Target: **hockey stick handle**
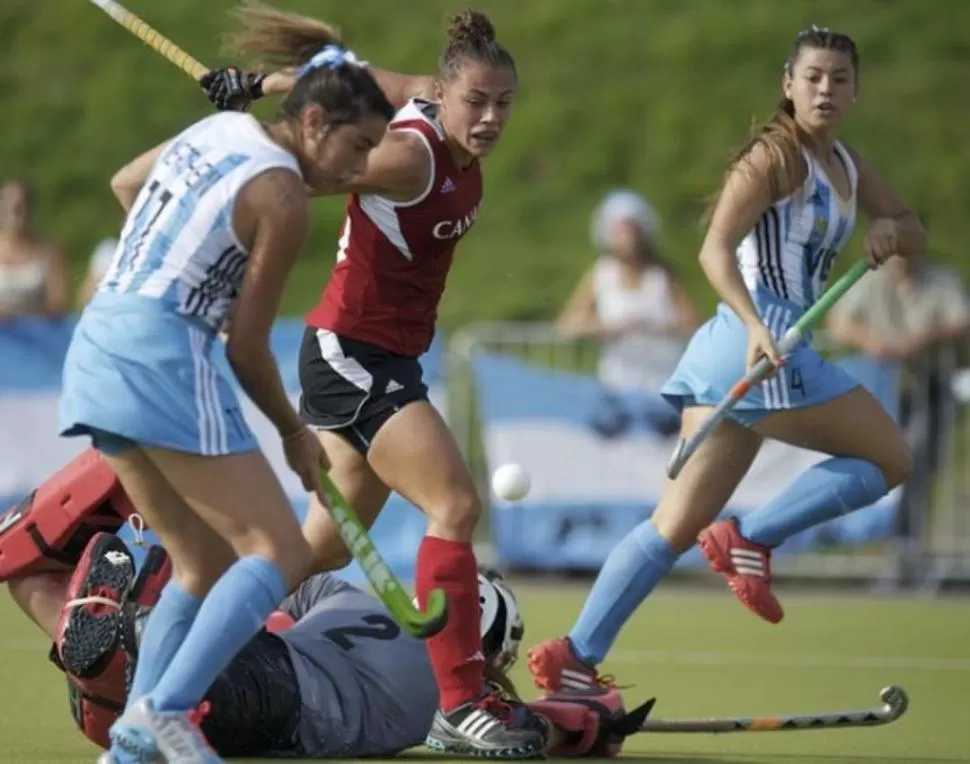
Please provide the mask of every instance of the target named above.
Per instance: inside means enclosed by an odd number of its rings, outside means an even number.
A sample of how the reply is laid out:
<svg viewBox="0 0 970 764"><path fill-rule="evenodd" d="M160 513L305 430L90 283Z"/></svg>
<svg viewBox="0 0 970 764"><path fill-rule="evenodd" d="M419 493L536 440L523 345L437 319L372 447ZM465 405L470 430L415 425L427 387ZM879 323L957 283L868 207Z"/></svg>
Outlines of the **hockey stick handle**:
<svg viewBox="0 0 970 764"><path fill-rule="evenodd" d="M733 385L726 395L689 438L679 440L668 463L667 474L670 479L676 479L683 467L700 445L717 427L750 390L769 376L774 368L769 358L762 358L744 377ZM859 260L815 302L783 336L778 343L779 353L783 356L791 352L802 338L831 308L870 268L867 261Z"/></svg>
<svg viewBox="0 0 970 764"><path fill-rule="evenodd" d="M906 692L901 686L888 686L880 692L881 706L875 708L811 714L671 720L646 720L640 727L640 732L661 733L709 733L714 734L763 731L789 731L857 727L880 726L894 722L908 710L909 700Z"/></svg>
<svg viewBox="0 0 970 764"><path fill-rule="evenodd" d="M196 80L200 80L204 75L208 73L209 69L115 0L89 0L119 24Z"/></svg>

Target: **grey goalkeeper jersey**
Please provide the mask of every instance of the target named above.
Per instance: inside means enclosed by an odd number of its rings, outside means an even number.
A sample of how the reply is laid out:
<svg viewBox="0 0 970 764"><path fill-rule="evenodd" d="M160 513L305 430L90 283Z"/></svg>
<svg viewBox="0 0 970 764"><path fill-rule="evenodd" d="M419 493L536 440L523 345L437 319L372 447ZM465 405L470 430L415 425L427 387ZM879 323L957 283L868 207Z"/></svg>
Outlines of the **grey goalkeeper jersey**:
<svg viewBox="0 0 970 764"><path fill-rule="evenodd" d="M361 757L400 751L423 743L439 700L425 645L404 632L374 597L329 575L315 575L303 583L280 607L299 622L281 635L288 648L297 678L302 704L298 736L304 757Z"/></svg>

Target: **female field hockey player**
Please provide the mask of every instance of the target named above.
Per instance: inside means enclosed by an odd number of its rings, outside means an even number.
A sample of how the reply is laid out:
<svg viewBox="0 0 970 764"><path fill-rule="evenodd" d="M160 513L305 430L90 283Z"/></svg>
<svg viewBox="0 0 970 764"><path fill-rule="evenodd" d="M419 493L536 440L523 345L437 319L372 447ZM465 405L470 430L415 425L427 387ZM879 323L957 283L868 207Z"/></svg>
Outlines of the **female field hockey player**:
<svg viewBox="0 0 970 764"><path fill-rule="evenodd" d="M203 120L119 170L111 184L128 215L112 266L79 321L66 358L60 412L62 435L90 437L172 556L175 572L147 627L130 704L110 732L114 746L104 761L221 762L187 717L213 681L309 567L311 553L280 484L242 417L234 394L209 357L214 337L232 308L233 324L225 351L241 385L278 429L287 459L308 492L318 490L318 473L329 464L319 442L287 400L267 339L291 267L304 240L309 221L305 183L339 182L361 171L371 149L381 141L394 111L370 73L329 40L319 40L316 55L308 55L281 107L281 120L266 127L246 114L219 114Z"/></svg>
<svg viewBox="0 0 970 764"><path fill-rule="evenodd" d="M449 596L450 618L442 632L426 641L442 702L428 738L428 746L453 754L513 758L533 757L541 750L542 741L525 707L509 705L483 689L483 653L477 623L476 563L470 540L482 508L473 481L451 432L429 401L418 358L430 345L438 306L456 246L476 220L482 196L481 160L496 147L510 114L517 87L516 68L511 54L496 41L494 27L485 15L467 10L453 18L435 79L374 73L403 102L382 144L370 155L365 171L348 183L317 187L321 193L351 193L339 243L336 266L320 301L306 316L308 327L301 352L302 416L317 431L332 466L330 474L364 523L372 524L393 489L427 513L429 529L418 552L416 583L420 604L433 587L443 588ZM267 79L232 68L203 83L216 105L231 105L237 94L249 98L290 85L284 72ZM315 554L315 570L340 568L350 559L326 510L314 504L303 530ZM244 27L234 46L238 54L260 54L267 64L288 67L296 64L266 39L248 40ZM277 24L276 39L285 39L288 24L300 18L251 4L241 14L244 23ZM410 97L423 87L431 100Z"/></svg>
<svg viewBox="0 0 970 764"><path fill-rule="evenodd" d="M292 758L331 758L388 757L422 744L438 705L438 693L425 646L402 630L375 597L327 574L315 574L300 584L213 683L200 707L199 723L211 746L223 757ZM138 645L142 626L170 569L161 546L150 547L138 573L124 540L104 532L95 534L84 549L71 579L45 593L49 603L19 602L23 609L54 642L51 660L66 674L72 713L83 734L99 746L107 746L107 729L126 695L126 678L133 664L145 658ZM548 754L555 756L605 756L618 754L624 736L622 698L616 690L585 698L547 698L530 705L546 723ZM516 661L525 626L512 588L495 572L485 571L477 576L481 634L487 679L515 695L506 672Z"/></svg>
<svg viewBox="0 0 970 764"><path fill-rule="evenodd" d="M921 224L862 158L837 140L838 128L857 95L859 63L855 43L847 36L814 27L797 34L782 78L783 99L774 117L751 138L729 166L699 257L706 275L722 299L716 315L696 332L663 393L683 414L682 437L689 437L736 381L763 355L777 363L777 373L741 401L731 416L700 447L675 481L669 482L654 513L611 552L569 637L542 643L529 652L529 667L538 686L550 688L586 686L597 681L597 669L624 623L727 502L752 463L764 437L832 455L807 471L771 503L741 518L717 523L702 533L699 543L713 568L725 576L739 600L763 618L777 624L784 612L770 590L770 550L801 530L873 503L908 477L910 457L900 430L879 403L847 373L823 359L804 341L785 359L779 358L775 342L819 296L834 259L852 236L858 205L871 221L864 245L873 268L893 257L923 252L927 241Z"/></svg>

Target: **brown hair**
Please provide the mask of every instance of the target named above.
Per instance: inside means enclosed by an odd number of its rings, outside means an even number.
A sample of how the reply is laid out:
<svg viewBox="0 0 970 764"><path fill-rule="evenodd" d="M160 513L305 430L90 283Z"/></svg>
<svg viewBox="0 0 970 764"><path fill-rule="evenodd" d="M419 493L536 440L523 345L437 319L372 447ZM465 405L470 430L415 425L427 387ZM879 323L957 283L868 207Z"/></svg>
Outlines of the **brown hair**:
<svg viewBox="0 0 970 764"><path fill-rule="evenodd" d="M439 78L446 82L454 79L466 61L475 61L495 67L507 67L516 73L516 67L513 57L506 48L496 41L495 29L487 14L476 10L468 9L452 16L449 21L446 46L439 58L438 66Z"/></svg>
<svg viewBox="0 0 970 764"><path fill-rule="evenodd" d="M747 161L753 149L760 145L766 151L769 164L769 187L772 198L777 199L783 195L785 189L796 185L803 166L802 148L806 142L806 136L796 122L794 101L783 96L770 119L753 128L745 144L730 159L722 184L736 167ZM795 63L804 49L836 50L848 54L857 76L859 71L859 55L854 41L847 35L814 26L797 33L783 68L784 74L792 75ZM705 220L710 219L720 194L720 189L705 214Z"/></svg>
<svg viewBox="0 0 970 764"><path fill-rule="evenodd" d="M343 50L339 31L323 22L291 12L282 11L255 0L249 0L234 10L233 14L240 23L240 28L224 38L224 46L234 54L256 56L261 63L276 67L301 67L295 86L281 101L280 114L284 119L298 119L307 105L316 104L326 110L330 124L355 122L370 114L378 114L389 120L393 117L394 109L372 75L362 64L344 58L315 66L305 66L328 45Z"/></svg>

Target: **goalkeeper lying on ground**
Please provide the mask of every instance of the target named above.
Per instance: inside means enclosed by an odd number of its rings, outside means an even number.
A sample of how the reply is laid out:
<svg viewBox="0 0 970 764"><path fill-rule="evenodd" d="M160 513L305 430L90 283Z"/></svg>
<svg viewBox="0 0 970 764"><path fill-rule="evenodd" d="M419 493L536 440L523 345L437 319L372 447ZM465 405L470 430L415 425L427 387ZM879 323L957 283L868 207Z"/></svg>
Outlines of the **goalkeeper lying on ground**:
<svg viewBox="0 0 970 764"><path fill-rule="evenodd" d="M217 753L225 757L345 757L388 756L423 743L439 701L425 645L403 632L374 597L325 573L305 581L211 687L196 717ZM140 627L169 576L170 566L162 548L152 547L138 573L126 544L114 534L97 533L85 547L72 577L56 584L48 573L19 579L14 584L17 602L54 641L50 659L66 673L74 719L87 737L104 748L109 727L122 709L135 664ZM551 697L529 705L546 726L548 754L559 756L609 756L619 752L624 736L638 726L646 709L626 715L618 691L611 690L574 697ZM479 576L482 635L490 679L514 697L515 692L505 673L516 658L524 627L513 594L501 578L491 573Z"/></svg>

